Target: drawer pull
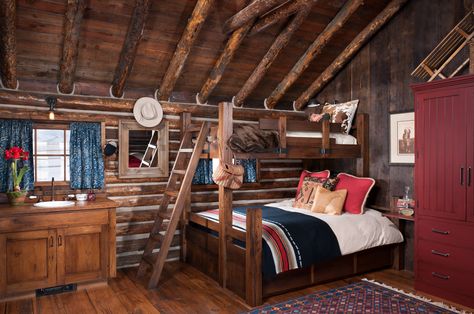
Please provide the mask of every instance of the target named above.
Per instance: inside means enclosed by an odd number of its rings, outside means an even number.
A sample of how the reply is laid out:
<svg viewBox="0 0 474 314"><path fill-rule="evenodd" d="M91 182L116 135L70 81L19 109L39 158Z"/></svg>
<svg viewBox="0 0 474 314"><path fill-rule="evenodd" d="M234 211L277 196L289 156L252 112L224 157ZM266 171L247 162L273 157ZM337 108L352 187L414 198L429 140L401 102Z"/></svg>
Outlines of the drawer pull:
<svg viewBox="0 0 474 314"><path fill-rule="evenodd" d="M54 247L54 237L52 236L50 236L49 243L49 247Z"/></svg>
<svg viewBox="0 0 474 314"><path fill-rule="evenodd" d="M445 257L449 257L450 254L449 253L445 253L435 250L431 250L431 252L432 254L441 256Z"/></svg>
<svg viewBox="0 0 474 314"><path fill-rule="evenodd" d="M433 228L432 227L432 232L435 233L445 235L449 235L450 233L449 231L445 231Z"/></svg>
<svg viewBox="0 0 474 314"><path fill-rule="evenodd" d="M60 234L58 237L58 246L62 246L62 237Z"/></svg>
<svg viewBox="0 0 474 314"><path fill-rule="evenodd" d="M432 276L445 280L449 280L450 276L449 275L445 275L434 272L432 272Z"/></svg>

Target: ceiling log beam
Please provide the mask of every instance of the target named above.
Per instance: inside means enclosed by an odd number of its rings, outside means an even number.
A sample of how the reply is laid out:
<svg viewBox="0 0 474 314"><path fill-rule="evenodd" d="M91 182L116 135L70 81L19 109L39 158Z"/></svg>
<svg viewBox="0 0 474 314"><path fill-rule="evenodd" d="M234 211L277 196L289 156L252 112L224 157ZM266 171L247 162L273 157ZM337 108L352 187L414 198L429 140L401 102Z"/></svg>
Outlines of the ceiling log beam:
<svg viewBox="0 0 474 314"><path fill-rule="evenodd" d="M324 71L309 87L306 91L305 91L294 101L293 106L295 110L302 110L308 101L314 96L321 91L324 86L335 77L337 73L341 70L346 63L352 59L355 55L373 35L393 17L408 0L392 0L385 8L369 25L364 28L332 63Z"/></svg>
<svg viewBox="0 0 474 314"><path fill-rule="evenodd" d="M132 114L136 99L125 99L91 96L69 95L56 95L49 93L44 93L23 91L19 91L0 89L0 110L5 110L12 105L24 106L25 110L29 110L29 106L49 108L49 106L45 100L47 96L55 96L57 100L56 110L61 113L62 109L104 111L104 117L109 113L113 114L120 112L124 112ZM162 101L161 104L165 114L179 114L184 112L188 112L194 115L217 118L217 106L211 105L201 105L190 103L170 102ZM244 108L236 108L234 111L234 118L254 121L260 118L278 118L282 113L293 119L302 120L308 119L304 112L289 111L285 111ZM43 114L48 115L47 110Z"/></svg>
<svg viewBox="0 0 474 314"><path fill-rule="evenodd" d="M112 83L111 92L114 97L122 97L123 95L125 85L133 66L138 46L142 37L144 31L147 18L151 4L151 0L136 0L135 5L129 24L126 36L122 48L117 66L114 75Z"/></svg>
<svg viewBox="0 0 474 314"><path fill-rule="evenodd" d="M177 80L179 77L189 54L190 50L194 43L209 13L211 7L215 0L198 0L190 18L177 46L171 61L162 80L159 90L157 90L155 97L160 100L168 100L170 97Z"/></svg>
<svg viewBox="0 0 474 314"><path fill-rule="evenodd" d="M86 0L68 0L67 3L63 33L64 33L61 62L60 62L58 86L59 93L70 94L74 92L74 82L78 53L78 48L81 26L82 20L86 5Z"/></svg>
<svg viewBox="0 0 474 314"><path fill-rule="evenodd" d="M258 19L249 31L248 36L252 36L260 32L286 18L294 14L306 4L306 0L296 0L292 1L289 1L276 8Z"/></svg>
<svg viewBox="0 0 474 314"><path fill-rule="evenodd" d="M254 90L262 79L272 64L276 59L281 50L286 47L294 33L301 25L310 12L314 0L306 0L305 4L293 17L282 32L277 37L267 52L243 86L233 98L233 104L237 107L242 107L245 100Z"/></svg>
<svg viewBox="0 0 474 314"><path fill-rule="evenodd" d="M363 0L349 0L319 35L297 62L283 80L278 85L268 98L264 100L266 109L273 109L288 90L308 67L314 59L324 48L337 32L341 29L356 10L363 4Z"/></svg>
<svg viewBox="0 0 474 314"><path fill-rule="evenodd" d="M256 0L234 15L225 22L223 26L223 33L229 33L233 31L260 16L264 14L273 8L281 4L286 1L278 0Z"/></svg>
<svg viewBox="0 0 474 314"><path fill-rule="evenodd" d="M0 3L0 36L1 40L0 45L0 50L1 54L0 58L1 62L0 67L2 85L6 88L13 89L17 89L17 73L16 66L17 62L16 55L16 0L2 0Z"/></svg>

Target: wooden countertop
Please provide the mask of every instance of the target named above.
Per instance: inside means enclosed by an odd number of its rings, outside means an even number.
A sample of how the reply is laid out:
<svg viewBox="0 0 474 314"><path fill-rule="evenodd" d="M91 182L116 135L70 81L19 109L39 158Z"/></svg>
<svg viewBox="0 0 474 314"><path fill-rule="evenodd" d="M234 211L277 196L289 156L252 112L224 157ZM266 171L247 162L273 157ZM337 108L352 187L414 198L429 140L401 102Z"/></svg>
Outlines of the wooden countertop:
<svg viewBox="0 0 474 314"><path fill-rule="evenodd" d="M54 208L49 208L35 207L33 203L28 203L24 205L18 206L12 206L8 204L0 204L0 218L10 216L29 214L47 213L60 212L70 211L91 210L97 209L116 208L118 203L108 199L99 199L94 201L75 201L75 204L70 206Z"/></svg>

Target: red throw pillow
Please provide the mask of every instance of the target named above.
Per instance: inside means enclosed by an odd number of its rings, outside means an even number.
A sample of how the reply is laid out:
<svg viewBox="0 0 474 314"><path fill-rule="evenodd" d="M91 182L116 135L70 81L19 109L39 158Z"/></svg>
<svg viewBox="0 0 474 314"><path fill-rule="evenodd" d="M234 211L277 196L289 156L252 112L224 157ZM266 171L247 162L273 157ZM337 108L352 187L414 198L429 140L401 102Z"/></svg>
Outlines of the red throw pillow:
<svg viewBox="0 0 474 314"><path fill-rule="evenodd" d="M329 178L330 174L330 170L326 170L318 172L312 172L305 170L303 170L300 176L300 178L296 193L296 197L298 196L305 177L321 178L325 179Z"/></svg>
<svg viewBox="0 0 474 314"><path fill-rule="evenodd" d="M340 179L336 186L336 190L347 189L347 196L344 205L344 211L354 214L362 214L364 211L364 207L369 193L375 183L375 180L371 178L359 177L353 176L349 174L345 173L341 173L336 176Z"/></svg>

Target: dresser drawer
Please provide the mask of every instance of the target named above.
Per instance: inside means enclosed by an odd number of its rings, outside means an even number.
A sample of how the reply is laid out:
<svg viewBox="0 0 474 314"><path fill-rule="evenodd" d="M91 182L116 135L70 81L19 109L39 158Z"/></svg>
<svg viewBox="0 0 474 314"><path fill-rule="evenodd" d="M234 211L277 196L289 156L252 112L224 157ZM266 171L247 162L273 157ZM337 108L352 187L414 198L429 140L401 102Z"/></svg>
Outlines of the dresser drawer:
<svg viewBox="0 0 474 314"><path fill-rule="evenodd" d="M419 261L439 265L441 269L450 268L463 272L474 273L474 250L463 248L455 247L451 245L444 244L432 241L423 240L419 240L416 247L417 257L417 261Z"/></svg>
<svg viewBox="0 0 474 314"><path fill-rule="evenodd" d="M474 274L460 271L450 268L421 261L417 262L418 268L417 266L416 282L420 281L438 288L454 293L463 295L474 298L474 291L472 284L474 281Z"/></svg>
<svg viewBox="0 0 474 314"><path fill-rule="evenodd" d="M422 239L466 248L474 249L474 243L473 238L474 230L474 226L469 224L463 223L450 222L426 219L418 219L416 223L417 225L417 233L418 239Z"/></svg>

